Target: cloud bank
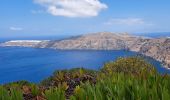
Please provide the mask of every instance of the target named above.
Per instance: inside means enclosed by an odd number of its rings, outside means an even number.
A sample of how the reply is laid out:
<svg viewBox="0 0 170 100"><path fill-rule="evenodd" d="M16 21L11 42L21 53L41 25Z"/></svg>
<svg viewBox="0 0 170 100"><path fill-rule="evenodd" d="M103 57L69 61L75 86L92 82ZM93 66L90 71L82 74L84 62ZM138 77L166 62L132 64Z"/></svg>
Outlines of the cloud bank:
<svg viewBox="0 0 170 100"><path fill-rule="evenodd" d="M98 0L34 0L35 3L39 4L44 7L45 7L45 10L49 13L55 16L59 16L72 17L90 17L97 16L100 12L102 10L107 8L107 5L103 3L102 3Z"/></svg>
<svg viewBox="0 0 170 100"><path fill-rule="evenodd" d="M152 24L145 21L144 19L140 18L114 18L105 23L107 25L125 25L129 26L142 25L152 25Z"/></svg>

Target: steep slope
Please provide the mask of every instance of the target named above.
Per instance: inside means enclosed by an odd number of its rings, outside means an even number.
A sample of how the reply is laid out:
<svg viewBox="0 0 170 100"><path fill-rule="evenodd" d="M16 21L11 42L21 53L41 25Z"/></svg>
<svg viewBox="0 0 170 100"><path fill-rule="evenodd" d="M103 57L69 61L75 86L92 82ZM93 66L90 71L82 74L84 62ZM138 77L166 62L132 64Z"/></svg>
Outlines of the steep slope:
<svg viewBox="0 0 170 100"><path fill-rule="evenodd" d="M149 56L161 62L167 67L169 68L170 66L170 38L159 38L157 39L142 39L136 41L136 43L135 41L133 45L131 45L130 50L133 51L139 52L147 56Z"/></svg>

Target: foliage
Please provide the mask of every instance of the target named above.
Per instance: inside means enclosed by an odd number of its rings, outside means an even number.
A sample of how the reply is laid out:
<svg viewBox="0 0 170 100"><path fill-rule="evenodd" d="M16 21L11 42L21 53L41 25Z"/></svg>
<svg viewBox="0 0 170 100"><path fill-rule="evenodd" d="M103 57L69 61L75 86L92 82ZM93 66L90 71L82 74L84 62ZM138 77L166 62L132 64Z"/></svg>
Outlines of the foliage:
<svg viewBox="0 0 170 100"><path fill-rule="evenodd" d="M4 87L0 86L0 100L10 100L10 98L8 92Z"/></svg>
<svg viewBox="0 0 170 100"><path fill-rule="evenodd" d="M88 83L86 83L80 86L76 87L74 94L71 98L75 99L76 100L126 100L124 99L131 100L168 100L168 99L170 96L170 89L169 87L170 83L169 76L149 76L145 79L139 78L133 78L135 77L131 75L127 75L123 73L119 73L109 76L105 76L101 79L94 85L92 85Z"/></svg>
<svg viewBox="0 0 170 100"><path fill-rule="evenodd" d="M15 88L11 88L10 91L9 91L3 87L1 85L0 90L0 100L23 100L23 95L21 91L22 90L19 90Z"/></svg>
<svg viewBox="0 0 170 100"><path fill-rule="evenodd" d="M38 96L40 93L38 86L34 84L31 84L31 92L33 96Z"/></svg>
<svg viewBox="0 0 170 100"><path fill-rule="evenodd" d="M65 100L65 94L64 90L63 90L60 88L50 88L50 89L45 91L45 94L44 94L47 100Z"/></svg>
<svg viewBox="0 0 170 100"><path fill-rule="evenodd" d="M64 70L56 71L52 74L54 75L44 80L39 84L45 86L50 86L55 84L50 84L53 83L55 82L56 83L55 85L58 85L62 83L63 82L65 82L71 79L83 77L85 75L90 75L95 76L97 73L97 71L87 69L81 68L75 68L68 70Z"/></svg>
<svg viewBox="0 0 170 100"><path fill-rule="evenodd" d="M106 73L106 74L115 72L119 73L122 72L120 73L131 74L138 75L142 73L145 74L151 73L156 74L156 71L153 65L152 65L143 59L139 57L129 57L125 58L120 58L117 60L113 62L106 63L101 70L102 72Z"/></svg>
<svg viewBox="0 0 170 100"><path fill-rule="evenodd" d="M66 70L56 71L54 72L53 77L57 80L62 81L66 78L64 78L67 74L69 77L70 78L77 78L83 76L85 74L95 74L97 71L85 69L83 68L74 68L70 70Z"/></svg>
<svg viewBox="0 0 170 100"><path fill-rule="evenodd" d="M11 90L11 100L23 100L23 95L21 90L16 90L18 89L11 88L10 92Z"/></svg>

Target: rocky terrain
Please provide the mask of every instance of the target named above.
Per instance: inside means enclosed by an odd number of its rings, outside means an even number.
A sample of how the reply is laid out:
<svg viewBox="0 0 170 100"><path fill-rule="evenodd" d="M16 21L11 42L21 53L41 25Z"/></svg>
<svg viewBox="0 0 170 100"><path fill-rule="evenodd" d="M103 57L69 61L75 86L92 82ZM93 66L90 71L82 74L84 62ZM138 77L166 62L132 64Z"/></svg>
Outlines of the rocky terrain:
<svg viewBox="0 0 170 100"><path fill-rule="evenodd" d="M134 43L130 48L131 51L135 51L145 55L148 56L149 56L161 62L162 62L162 63L165 67L170 68L170 38L159 38L155 39L140 39L135 42Z"/></svg>
<svg viewBox="0 0 170 100"><path fill-rule="evenodd" d="M163 63L166 68L170 68L170 38L150 38L135 36L130 35L126 33L118 33L100 32L102 33L97 33L84 35L70 38L65 39L61 40L51 41L35 41L37 40L31 41L10 41L0 44L0 46L21 46L28 47L43 48L62 49L70 50L71 49L77 49L82 50L80 49L95 50L128 50L138 52L142 54L153 58Z"/></svg>

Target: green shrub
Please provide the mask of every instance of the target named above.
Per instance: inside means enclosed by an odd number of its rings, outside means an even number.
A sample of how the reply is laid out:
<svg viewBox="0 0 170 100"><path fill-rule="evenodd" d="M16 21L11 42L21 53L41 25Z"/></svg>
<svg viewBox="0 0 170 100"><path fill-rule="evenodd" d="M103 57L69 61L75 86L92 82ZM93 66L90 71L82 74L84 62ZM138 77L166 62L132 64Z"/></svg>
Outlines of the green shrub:
<svg viewBox="0 0 170 100"><path fill-rule="evenodd" d="M22 91L17 89L12 88L10 89L11 93L11 100L23 100L23 95Z"/></svg>
<svg viewBox="0 0 170 100"><path fill-rule="evenodd" d="M72 68L74 69L66 70L62 70L56 71L52 74L54 75L44 80L39 84L42 86L47 86L45 87L52 86L57 86L61 83L65 82L71 79L78 78L80 78L86 75L96 76L97 75L97 71L87 69L81 68ZM53 84L54 83L56 84Z"/></svg>
<svg viewBox="0 0 170 100"><path fill-rule="evenodd" d="M33 96L38 96L40 93L40 91L37 85L33 84L31 84L31 92Z"/></svg>
<svg viewBox="0 0 170 100"><path fill-rule="evenodd" d="M1 85L0 88L0 100L23 100L23 95L21 91L22 90L19 90L15 88L10 88L10 91L9 91L3 87Z"/></svg>
<svg viewBox="0 0 170 100"><path fill-rule="evenodd" d="M120 58L113 62L106 63L101 70L103 71L101 72L107 73L111 73L115 72L129 74L139 75L142 74L156 74L156 71L153 65L150 64L143 59L139 57L128 57L126 58Z"/></svg>
<svg viewBox="0 0 170 100"><path fill-rule="evenodd" d="M76 78L80 77L85 74L95 75L97 72L97 71L87 69L81 68L72 68L74 69L66 70L56 71L53 73L53 77L57 80L60 81L62 81L66 78L64 76L66 75L70 77L71 78Z"/></svg>
<svg viewBox="0 0 170 100"><path fill-rule="evenodd" d="M9 96L8 92L4 87L0 86L0 100L10 100L10 96Z"/></svg>
<svg viewBox="0 0 170 100"><path fill-rule="evenodd" d="M65 94L64 90L63 90L59 88L50 88L50 89L45 91L45 95L44 93L46 99L49 100L65 100Z"/></svg>

